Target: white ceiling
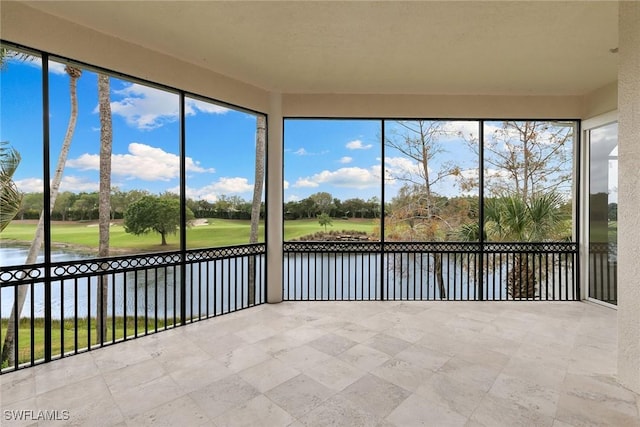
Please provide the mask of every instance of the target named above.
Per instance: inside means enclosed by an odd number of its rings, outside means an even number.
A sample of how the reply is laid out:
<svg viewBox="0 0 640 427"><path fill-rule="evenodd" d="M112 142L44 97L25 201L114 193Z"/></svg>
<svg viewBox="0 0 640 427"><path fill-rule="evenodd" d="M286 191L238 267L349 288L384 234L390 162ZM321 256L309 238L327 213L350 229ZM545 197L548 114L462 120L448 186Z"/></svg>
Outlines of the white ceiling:
<svg viewBox="0 0 640 427"><path fill-rule="evenodd" d="M150 49L155 50L265 89L286 93L468 94L528 94L565 95L584 94L617 79L617 56L608 50L617 47L617 2L560 1L386 2L319 2L297 1L282 2L144 1L28 1L29 6Z"/></svg>

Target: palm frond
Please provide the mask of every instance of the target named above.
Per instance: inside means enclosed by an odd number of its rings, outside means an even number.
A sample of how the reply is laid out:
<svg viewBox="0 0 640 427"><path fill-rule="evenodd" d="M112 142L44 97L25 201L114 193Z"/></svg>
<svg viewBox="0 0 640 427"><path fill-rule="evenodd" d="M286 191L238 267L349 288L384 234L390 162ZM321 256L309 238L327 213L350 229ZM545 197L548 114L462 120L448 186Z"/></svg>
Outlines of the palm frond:
<svg viewBox="0 0 640 427"><path fill-rule="evenodd" d="M19 153L6 142L0 142L0 231L4 230L13 219L20 209L22 202L23 195L18 189L12 179L14 173L19 165L21 158Z"/></svg>

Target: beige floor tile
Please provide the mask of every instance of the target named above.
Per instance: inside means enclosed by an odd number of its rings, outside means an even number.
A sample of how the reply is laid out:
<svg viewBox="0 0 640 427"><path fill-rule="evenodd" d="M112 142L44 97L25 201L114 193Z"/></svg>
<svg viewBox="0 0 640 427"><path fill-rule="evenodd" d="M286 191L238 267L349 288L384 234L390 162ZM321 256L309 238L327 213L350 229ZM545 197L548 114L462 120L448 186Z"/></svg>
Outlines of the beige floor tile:
<svg viewBox="0 0 640 427"><path fill-rule="evenodd" d="M368 328L362 325L355 323L348 323L342 328L333 332L338 335L339 335L354 341L361 343L369 339L378 333L377 331Z"/></svg>
<svg viewBox="0 0 640 427"><path fill-rule="evenodd" d="M447 375L440 373L434 373L428 380L424 382L416 389L415 393L425 399L441 406L468 417L472 415L475 410L486 394L484 390L467 382L459 381Z"/></svg>
<svg viewBox="0 0 640 427"><path fill-rule="evenodd" d="M102 376L97 376L64 386L38 395L36 400L37 408L42 410L67 411L68 419L63 421L65 425L84 426L89 424L99 426L107 426L125 421L123 415L111 394ZM39 425L60 425L60 421L52 420L47 422L39 422Z"/></svg>
<svg viewBox="0 0 640 427"><path fill-rule="evenodd" d="M36 393L39 394L62 387L68 384L80 381L95 376L99 374L99 370L90 353L83 353L83 354L70 357L51 363L40 365L32 369L37 369L34 373L36 381Z"/></svg>
<svg viewBox="0 0 640 427"><path fill-rule="evenodd" d="M36 388L35 369L24 369L0 376L1 400L3 406L12 403L31 398L36 395Z"/></svg>
<svg viewBox="0 0 640 427"><path fill-rule="evenodd" d="M298 420L302 425L310 427L321 426L348 426L353 427L378 426L383 424L383 420L351 403L350 401L334 396L305 415Z"/></svg>
<svg viewBox="0 0 640 427"><path fill-rule="evenodd" d="M308 343L308 345L331 356L336 356L356 345L357 342L339 335L332 333L328 333Z"/></svg>
<svg viewBox="0 0 640 427"><path fill-rule="evenodd" d="M301 346L281 351L274 355L275 358L300 370L303 370L323 361L327 360L332 357L324 352L321 352L307 345Z"/></svg>
<svg viewBox="0 0 640 427"><path fill-rule="evenodd" d="M189 396L183 396L174 400L153 408L128 419L127 424L131 426L153 426L162 427L191 426L195 427L202 426L208 426L213 423L194 401Z"/></svg>
<svg viewBox="0 0 640 427"><path fill-rule="evenodd" d="M356 406L380 418L384 418L407 398L411 393L405 389L383 379L373 375L367 374L346 388L335 397L339 399L347 399Z"/></svg>
<svg viewBox="0 0 640 427"><path fill-rule="evenodd" d="M450 360L450 356L439 351L418 345L413 345L406 348L395 355L395 359L404 360L413 364L429 370L436 371L442 367L446 363Z"/></svg>
<svg viewBox="0 0 640 427"><path fill-rule="evenodd" d="M403 426L407 425L528 426L640 426L640 396L620 386L614 379L617 351L615 310L584 303L506 302L386 302L293 302L255 307L26 369L0 375L2 410L41 410L70 409L69 425L98 425L135 426L148 424L197 425L265 425L265 419L274 425L350 425ZM34 420L1 420L2 425L34 425Z"/></svg>
<svg viewBox="0 0 640 427"><path fill-rule="evenodd" d="M446 427L465 426L467 421L467 417L437 403L432 402L419 395L412 394L393 411L385 419L397 426L404 426L408 427L417 426L431 426Z"/></svg>
<svg viewBox="0 0 640 427"><path fill-rule="evenodd" d="M490 395L506 399L510 399L516 402L520 405L541 413L550 417L554 417L556 413L560 392L556 389L546 387L525 379L504 374L500 374L489 391Z"/></svg>
<svg viewBox="0 0 640 427"><path fill-rule="evenodd" d="M292 416L273 402L263 395L259 395L245 403L228 411L213 421L218 425L223 426L286 426L296 421Z"/></svg>
<svg viewBox="0 0 640 427"><path fill-rule="evenodd" d="M347 363L333 357L329 359L325 360L303 370L303 373L329 388L339 392L365 375L365 371L359 369Z"/></svg>
<svg viewBox="0 0 640 427"><path fill-rule="evenodd" d="M382 333L380 333L375 335L370 339L363 342L362 344L370 347L385 353L389 355L393 356L411 345L411 343L402 339Z"/></svg>
<svg viewBox="0 0 640 427"><path fill-rule="evenodd" d="M169 375L182 389L186 394L206 386L220 379L233 374L231 370L226 367L220 362L214 359L208 359L195 366L187 366L181 369L172 371Z"/></svg>
<svg viewBox="0 0 640 427"><path fill-rule="evenodd" d="M247 382L255 387L259 391L263 393L279 385L300 374L300 371L276 359L271 359L258 364L243 371L239 372L239 376Z"/></svg>
<svg viewBox="0 0 640 427"><path fill-rule="evenodd" d="M215 358L225 366L225 367L234 372L238 372L258 364L267 360L271 359L271 356L267 353L261 350L260 347L255 345L247 345L236 348Z"/></svg>
<svg viewBox="0 0 640 427"><path fill-rule="evenodd" d="M184 394L180 386L168 375L164 375L142 385L113 394L113 398L124 416L128 418L137 414L145 412L150 409L174 400Z"/></svg>
<svg viewBox="0 0 640 427"><path fill-rule="evenodd" d="M299 418L314 409L337 392L324 386L306 375L301 374L281 384L265 393L266 396L296 418Z"/></svg>
<svg viewBox="0 0 640 427"><path fill-rule="evenodd" d="M139 387L166 374L161 365L153 359L150 360L144 361L115 370L110 370L103 374L106 383L114 396L120 393Z"/></svg>
<svg viewBox="0 0 640 427"><path fill-rule="evenodd" d="M103 373L123 368L143 361L152 359L152 354L137 340L131 340L116 344L119 351L113 351L109 348L104 348L90 353L93 358L95 363L99 370ZM121 356L126 353L126 357Z"/></svg>
<svg viewBox="0 0 640 427"><path fill-rule="evenodd" d="M483 365L478 363L474 363L456 356L452 358L437 371L460 382L467 383L474 387L487 392L493 385L497 377L501 370L501 368L494 365Z"/></svg>
<svg viewBox="0 0 640 427"><path fill-rule="evenodd" d="M350 348L337 356L337 358L346 362L359 369L366 371L370 371L388 361L392 357L384 353L367 346L359 344Z"/></svg>
<svg viewBox="0 0 640 427"><path fill-rule="evenodd" d="M613 409L611 404L601 404L589 399L582 398L574 395L562 395L559 400L556 419L567 424L574 426L631 426L635 427L640 426L640 418L629 414L626 407L621 411Z"/></svg>
<svg viewBox="0 0 640 427"><path fill-rule="evenodd" d="M35 397L9 403L5 403L3 398L2 402L1 425L4 427L15 427L38 426L38 421L37 420L39 407L38 406Z"/></svg>
<svg viewBox="0 0 640 427"><path fill-rule="evenodd" d="M279 333L278 330L271 327L267 324L262 323L258 323L248 327L235 332L235 335L241 338L248 343L253 343L275 335Z"/></svg>
<svg viewBox="0 0 640 427"><path fill-rule="evenodd" d="M222 355L247 344L243 339L234 334L227 334L216 337L209 337L203 332L199 338L195 339L192 336L191 340L194 344L212 356L216 357ZM217 321L218 319L213 320Z"/></svg>
<svg viewBox="0 0 640 427"><path fill-rule="evenodd" d="M374 375L412 392L416 390L420 385L426 381L433 375L433 371L427 367L421 364L397 358L392 358L370 371Z"/></svg>
<svg viewBox="0 0 640 427"><path fill-rule="evenodd" d="M187 394L209 418L214 419L231 409L244 404L260 394L256 389L237 375L231 375L210 384L202 388Z"/></svg>
<svg viewBox="0 0 640 427"><path fill-rule="evenodd" d="M470 419L472 422L488 427L551 427L553 423L554 419L540 412L532 410L519 404L513 400L505 399L487 394L477 407Z"/></svg>

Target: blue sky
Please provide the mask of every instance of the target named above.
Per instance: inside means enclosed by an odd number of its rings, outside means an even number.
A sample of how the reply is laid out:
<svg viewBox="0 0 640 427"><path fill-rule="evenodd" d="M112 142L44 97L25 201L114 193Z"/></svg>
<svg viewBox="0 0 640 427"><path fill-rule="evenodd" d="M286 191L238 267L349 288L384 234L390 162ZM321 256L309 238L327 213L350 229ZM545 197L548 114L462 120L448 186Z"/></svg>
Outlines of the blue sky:
<svg viewBox="0 0 640 427"><path fill-rule="evenodd" d="M285 201L300 200L316 192L325 191L343 200L356 197L367 200L373 197L381 198L382 153L381 144L382 126L380 120L342 120L290 119L285 121L284 138L285 160ZM433 174L453 163L460 165L466 177L477 176L477 156L459 135L473 133L477 136L478 122L442 122L446 133L439 136L437 144L439 152L428 165ZM404 182L396 178L410 174L415 175L419 164L394 149L387 146L384 153L387 175L384 198L388 201L395 196ZM434 191L447 196L476 193L461 190L456 179L447 177L434 185ZM384 122L386 138L402 138L403 129L397 122L388 120Z"/></svg>
<svg viewBox="0 0 640 427"><path fill-rule="evenodd" d="M300 200L320 191L327 192L340 199L381 197L382 153L381 120L328 120L286 119L284 131L284 202ZM156 193L179 190L179 131L177 94L121 79L111 78L111 100L113 127L112 186L124 191L140 189ZM186 98L186 135L187 197L214 201L222 195L251 199L254 182L255 134L256 119L254 115L195 99ZM1 72L0 139L11 143L22 155L22 162L13 178L23 192L41 192L43 183L42 170L42 97L40 81L40 62L11 60ZM96 73L85 70L78 82L79 115L74 137L66 164L61 191L89 192L98 190L99 140L99 123ZM462 189L459 184L460 176L472 182L478 178L478 156L466 140L478 135L478 122L468 121L443 121L437 144L438 153L429 163L430 179L454 163L460 167L459 178L446 177L434 184L432 190L444 196L477 195L477 189ZM49 61L51 168L53 173L69 118L69 79L61 63ZM417 162L386 146L384 163L387 174L385 193L386 202L394 197L403 183L398 177L417 171ZM396 121L385 121L386 138L402 138L403 129ZM485 177L496 180L505 180L504 172L486 168ZM501 122L486 122L485 136L501 127Z"/></svg>
<svg viewBox="0 0 640 427"><path fill-rule="evenodd" d="M179 190L179 143L178 94L111 77L111 101L113 121L112 185L124 190L143 189L155 193ZM213 201L222 194L229 196L237 195L249 201L253 192L256 116L192 98L186 98L186 134L187 196ZM0 74L1 96L1 140L7 141L21 153L22 161L14 176L17 185L24 192L42 192L42 98L40 80L41 69L39 61L23 62L11 60ZM99 142L99 123L96 73L85 70L78 82L78 120L65 168L61 191L89 192L98 190ZM67 127L70 109L69 80L61 63L49 62L51 167L53 172Z"/></svg>
<svg viewBox="0 0 640 427"><path fill-rule="evenodd" d="M377 120L289 120L285 121L284 159L285 163L285 201L300 200L316 192L325 191L340 199L381 197L381 122ZM111 77L111 102L113 118L112 186L122 190L143 189L155 193L179 190L179 145L178 94ZM221 195L251 198L254 181L255 135L256 116L187 97L186 114L187 197L214 201ZM0 75L2 88L1 139L8 141L22 154L22 162L13 179L23 192L42 192L42 100L39 61L24 62L11 60ZM79 115L61 186L62 191L82 192L98 191L99 143L99 123L96 73L85 69L78 83ZM53 172L67 126L70 108L68 78L61 63L49 61L51 167ZM416 165L388 150L386 160L387 170L412 169ZM391 180L386 183L387 200L394 196L402 183ZM451 193L455 190L451 185L444 192Z"/></svg>

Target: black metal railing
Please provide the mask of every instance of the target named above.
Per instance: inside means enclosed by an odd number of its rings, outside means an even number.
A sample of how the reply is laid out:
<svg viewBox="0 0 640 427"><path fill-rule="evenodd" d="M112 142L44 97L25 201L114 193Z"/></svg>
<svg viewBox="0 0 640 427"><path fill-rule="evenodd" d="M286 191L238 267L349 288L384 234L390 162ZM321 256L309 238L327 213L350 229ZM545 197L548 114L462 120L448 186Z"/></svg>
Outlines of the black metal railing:
<svg viewBox="0 0 640 427"><path fill-rule="evenodd" d="M577 244L568 242L536 243L490 243L432 242L290 242L284 244L284 271L283 294L285 300L522 300L571 301L579 299L577 256Z"/></svg>
<svg viewBox="0 0 640 427"><path fill-rule="evenodd" d="M3 344L8 326L13 329L15 339L12 364L3 364L2 373L96 348L264 303L266 292L266 249L263 243L242 246L125 256L34 265L1 267L0 272L1 297L0 306L1 331L0 337ZM22 312L9 326L10 311L18 297L20 287L28 291ZM47 286L51 292L44 293Z"/></svg>
<svg viewBox="0 0 640 427"><path fill-rule="evenodd" d="M617 304L617 245L614 243L589 243L589 297L615 305Z"/></svg>

